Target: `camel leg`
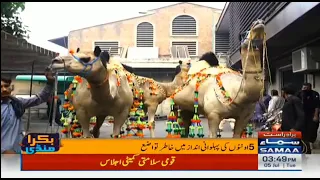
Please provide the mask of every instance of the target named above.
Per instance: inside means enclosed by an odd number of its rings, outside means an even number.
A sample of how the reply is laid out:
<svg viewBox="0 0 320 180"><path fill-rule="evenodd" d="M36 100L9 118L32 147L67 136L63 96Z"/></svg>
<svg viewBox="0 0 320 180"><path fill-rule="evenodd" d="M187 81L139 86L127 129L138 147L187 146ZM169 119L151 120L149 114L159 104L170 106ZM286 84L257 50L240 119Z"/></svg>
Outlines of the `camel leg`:
<svg viewBox="0 0 320 180"><path fill-rule="evenodd" d="M82 128L83 132L83 137L85 138L92 137L90 132L89 130L90 116L89 118L88 114L85 110L81 108L82 109L77 109L76 114L78 120Z"/></svg>
<svg viewBox="0 0 320 180"><path fill-rule="evenodd" d="M228 119L224 119L220 122L219 127L220 128L218 129L223 130L224 125L227 120Z"/></svg>
<svg viewBox="0 0 320 180"><path fill-rule="evenodd" d="M125 109L118 114L116 115L114 115L113 133L113 137L116 137L120 135L121 129L121 128L124 124L128 117L129 112L129 108L126 107Z"/></svg>
<svg viewBox="0 0 320 180"><path fill-rule="evenodd" d="M193 112L185 110L181 110L180 114L183 121L183 122L185 129L186 137L184 138L188 138L189 132L189 127L191 124L191 120L193 117Z"/></svg>
<svg viewBox="0 0 320 180"><path fill-rule="evenodd" d="M104 121L106 116L97 116L96 124L93 129L92 132L92 133L94 137L95 138L99 138L100 133L100 129Z"/></svg>
<svg viewBox="0 0 320 180"><path fill-rule="evenodd" d="M217 133L219 126L220 123L222 119L221 118L218 114L214 113L211 112L210 114L206 116L208 120L209 132L209 138L217 138Z"/></svg>
<svg viewBox="0 0 320 180"><path fill-rule="evenodd" d="M241 133L242 135L243 130L246 126L251 118L252 118L253 114L254 113L247 113L243 115L238 118L235 122L234 131L233 138L241 138Z"/></svg>
<svg viewBox="0 0 320 180"><path fill-rule="evenodd" d="M229 124L233 132L235 125L235 120L233 119L229 119Z"/></svg>
<svg viewBox="0 0 320 180"><path fill-rule="evenodd" d="M151 126L150 130L150 134L151 138L154 138L155 136L155 114L157 110L157 106L159 105L149 105L148 108L148 125Z"/></svg>

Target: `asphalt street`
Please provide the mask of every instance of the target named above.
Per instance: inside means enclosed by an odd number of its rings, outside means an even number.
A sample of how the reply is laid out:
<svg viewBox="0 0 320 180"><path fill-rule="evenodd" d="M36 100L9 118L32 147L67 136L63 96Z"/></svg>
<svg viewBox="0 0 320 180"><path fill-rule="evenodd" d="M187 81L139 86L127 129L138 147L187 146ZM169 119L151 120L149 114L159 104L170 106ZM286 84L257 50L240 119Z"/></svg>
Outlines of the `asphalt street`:
<svg viewBox="0 0 320 180"><path fill-rule="evenodd" d="M30 124L30 127L29 132L40 133L49 133L60 132L61 128L55 126L52 128L48 126L47 120L32 120ZM156 120L156 125L155 134L156 138L165 138L167 135L166 130L165 132L166 126L166 121L164 120L158 120L157 122ZM112 124L104 123L100 130L100 138L111 138L110 136L112 132ZM233 134L230 126L229 123L225 123L223 127L223 132L221 132L222 138L231 138ZM205 135L205 137L208 137L208 124L207 119L201 118L202 120L202 124L204 129ZM149 130L144 130L145 138L149 138L150 134ZM314 149L312 154L320 154L320 149ZM254 136L256 139L257 135L255 132ZM25 125L26 128L26 122L24 119Z"/></svg>
<svg viewBox="0 0 320 180"><path fill-rule="evenodd" d="M44 132L51 133L58 132L60 131L58 127L54 126L51 132L51 127L49 127L46 120L33 120L30 125L30 127L29 132L40 133L46 133ZM165 131L166 127L166 121L164 120L157 120L156 123L155 136L158 138L164 138L167 136L167 132ZM104 123L100 130L100 138L110 138L110 136L112 132L112 124L110 124ZM221 132L222 137L227 138L233 137L232 136L232 130L229 124L225 123L223 132ZM202 124L204 129L205 135L205 137L208 137L208 124L207 119L202 119ZM145 135L145 139L146 138L150 137L150 133L148 129L144 131Z"/></svg>

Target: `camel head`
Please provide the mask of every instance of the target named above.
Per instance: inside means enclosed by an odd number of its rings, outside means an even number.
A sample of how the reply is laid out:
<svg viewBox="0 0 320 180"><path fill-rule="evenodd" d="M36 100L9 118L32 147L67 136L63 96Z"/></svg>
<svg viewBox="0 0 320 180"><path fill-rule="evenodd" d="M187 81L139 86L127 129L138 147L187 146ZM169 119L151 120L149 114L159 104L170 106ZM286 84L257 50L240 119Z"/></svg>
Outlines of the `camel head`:
<svg viewBox="0 0 320 180"><path fill-rule="evenodd" d="M250 40L252 44L252 45L256 47L262 46L261 45L265 36L265 24L263 20L257 20L252 23L250 30L247 34L246 38L244 40L241 45L241 49L246 49L248 46Z"/></svg>
<svg viewBox="0 0 320 180"><path fill-rule="evenodd" d="M79 75L88 78L86 77L94 76L97 72L101 72L101 70L106 69L107 63L109 60L110 56L108 52L102 52L100 48L101 47L96 46L93 52L80 52L80 51L79 47L76 52L70 52L70 54L66 56L59 56L53 59L50 66L53 70L60 70L64 69L73 74Z"/></svg>
<svg viewBox="0 0 320 180"><path fill-rule="evenodd" d="M188 72L191 66L191 64L190 60L179 60L179 64L176 69L175 75L175 79L180 81L181 79L184 84L185 82L188 78Z"/></svg>

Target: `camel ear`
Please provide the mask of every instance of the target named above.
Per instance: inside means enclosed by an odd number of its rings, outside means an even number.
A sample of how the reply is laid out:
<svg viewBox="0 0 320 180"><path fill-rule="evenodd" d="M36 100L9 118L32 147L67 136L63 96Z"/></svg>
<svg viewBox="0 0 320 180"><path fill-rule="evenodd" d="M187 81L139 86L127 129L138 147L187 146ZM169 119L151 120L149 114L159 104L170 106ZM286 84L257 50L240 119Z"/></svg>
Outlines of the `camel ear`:
<svg viewBox="0 0 320 180"><path fill-rule="evenodd" d="M110 59L110 54L106 51L102 51L104 52L101 52L100 56L101 60L105 63L108 63Z"/></svg>
<svg viewBox="0 0 320 180"><path fill-rule="evenodd" d="M79 53L80 52L80 48L77 48L76 53Z"/></svg>
<svg viewBox="0 0 320 180"><path fill-rule="evenodd" d="M101 52L101 50L99 46L96 46L94 50L94 54L97 58L100 54Z"/></svg>
<svg viewBox="0 0 320 180"><path fill-rule="evenodd" d="M109 78L109 82L110 94L113 99L117 94L118 89L117 82L117 75L113 73L110 73Z"/></svg>
<svg viewBox="0 0 320 180"><path fill-rule="evenodd" d="M180 59L179 62L180 66L182 63L182 61Z"/></svg>

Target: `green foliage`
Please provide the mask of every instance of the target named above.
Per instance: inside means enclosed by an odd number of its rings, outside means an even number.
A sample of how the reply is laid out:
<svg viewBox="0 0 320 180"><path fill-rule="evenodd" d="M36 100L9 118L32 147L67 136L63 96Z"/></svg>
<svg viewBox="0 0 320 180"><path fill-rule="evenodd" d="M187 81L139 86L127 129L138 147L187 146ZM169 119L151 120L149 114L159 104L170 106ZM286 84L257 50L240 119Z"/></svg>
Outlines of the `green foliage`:
<svg viewBox="0 0 320 180"><path fill-rule="evenodd" d="M25 38L29 35L27 33L29 32L28 27L24 25L23 25L22 21L20 17L20 12L22 12L25 8L25 2L1 2L1 30L2 30L19 38Z"/></svg>

